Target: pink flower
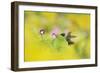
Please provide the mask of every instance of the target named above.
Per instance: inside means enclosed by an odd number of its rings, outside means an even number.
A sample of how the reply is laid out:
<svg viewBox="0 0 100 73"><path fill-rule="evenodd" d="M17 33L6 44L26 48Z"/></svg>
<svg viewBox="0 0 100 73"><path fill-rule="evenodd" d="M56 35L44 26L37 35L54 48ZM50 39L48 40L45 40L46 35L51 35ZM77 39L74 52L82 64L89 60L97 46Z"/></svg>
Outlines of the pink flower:
<svg viewBox="0 0 100 73"><path fill-rule="evenodd" d="M55 39L59 33L60 31L61 30L57 27L55 28L51 31L51 35L53 39L54 38Z"/></svg>

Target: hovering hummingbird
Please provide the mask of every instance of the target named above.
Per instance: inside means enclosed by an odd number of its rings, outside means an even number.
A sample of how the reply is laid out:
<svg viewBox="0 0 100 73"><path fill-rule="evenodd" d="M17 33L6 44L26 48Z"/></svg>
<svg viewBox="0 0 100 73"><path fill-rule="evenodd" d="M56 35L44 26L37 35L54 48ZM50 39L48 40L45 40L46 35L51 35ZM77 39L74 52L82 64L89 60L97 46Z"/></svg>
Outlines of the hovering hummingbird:
<svg viewBox="0 0 100 73"><path fill-rule="evenodd" d="M68 43L68 45L71 45L75 43L71 40L71 38L75 38L76 36L71 35L71 32L68 32L67 36L65 36L65 33L61 33L61 36L65 37L65 39Z"/></svg>

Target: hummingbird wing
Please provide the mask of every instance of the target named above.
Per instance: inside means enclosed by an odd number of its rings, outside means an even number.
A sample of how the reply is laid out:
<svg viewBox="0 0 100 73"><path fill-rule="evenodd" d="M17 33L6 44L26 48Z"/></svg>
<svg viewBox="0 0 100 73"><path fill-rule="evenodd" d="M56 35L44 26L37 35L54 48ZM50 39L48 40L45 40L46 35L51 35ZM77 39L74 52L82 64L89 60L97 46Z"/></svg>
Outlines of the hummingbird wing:
<svg viewBox="0 0 100 73"><path fill-rule="evenodd" d="M75 43L71 40L71 38L75 38L77 36L71 36L71 32L68 32L68 35L66 36L66 40L68 43L68 45L71 45Z"/></svg>
<svg viewBox="0 0 100 73"><path fill-rule="evenodd" d="M75 43L72 41L68 41L68 45L71 45Z"/></svg>

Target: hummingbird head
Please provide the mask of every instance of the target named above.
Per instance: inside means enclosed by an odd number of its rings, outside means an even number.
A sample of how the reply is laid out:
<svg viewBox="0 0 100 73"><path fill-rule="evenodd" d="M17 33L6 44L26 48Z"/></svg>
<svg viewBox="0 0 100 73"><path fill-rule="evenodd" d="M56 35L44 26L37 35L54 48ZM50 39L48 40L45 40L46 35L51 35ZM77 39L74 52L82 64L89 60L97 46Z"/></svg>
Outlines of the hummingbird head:
<svg viewBox="0 0 100 73"><path fill-rule="evenodd" d="M64 37L65 37L65 33L61 33L60 35Z"/></svg>

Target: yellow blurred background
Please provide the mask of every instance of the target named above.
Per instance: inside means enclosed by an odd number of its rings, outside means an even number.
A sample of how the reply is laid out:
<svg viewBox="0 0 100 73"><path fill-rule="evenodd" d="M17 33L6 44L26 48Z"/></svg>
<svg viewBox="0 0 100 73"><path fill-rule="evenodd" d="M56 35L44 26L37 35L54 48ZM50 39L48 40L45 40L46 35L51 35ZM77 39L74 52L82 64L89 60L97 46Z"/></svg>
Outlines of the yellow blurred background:
<svg viewBox="0 0 100 73"><path fill-rule="evenodd" d="M69 60L82 59L86 59L90 58L90 14L78 13L69 13L51 12L28 11L24 11L24 40L25 38L24 47L25 51L24 52L24 60L25 62L34 61L39 61L56 60ZM67 36L67 32L73 32L71 33L77 37L75 38L73 38L74 44L70 45L68 45L68 43L65 38L60 35L62 33L66 33ZM54 30L56 29L58 30L56 38L53 38L51 33L52 33L53 29ZM43 34L41 34L40 30L43 29L45 33Z"/></svg>

